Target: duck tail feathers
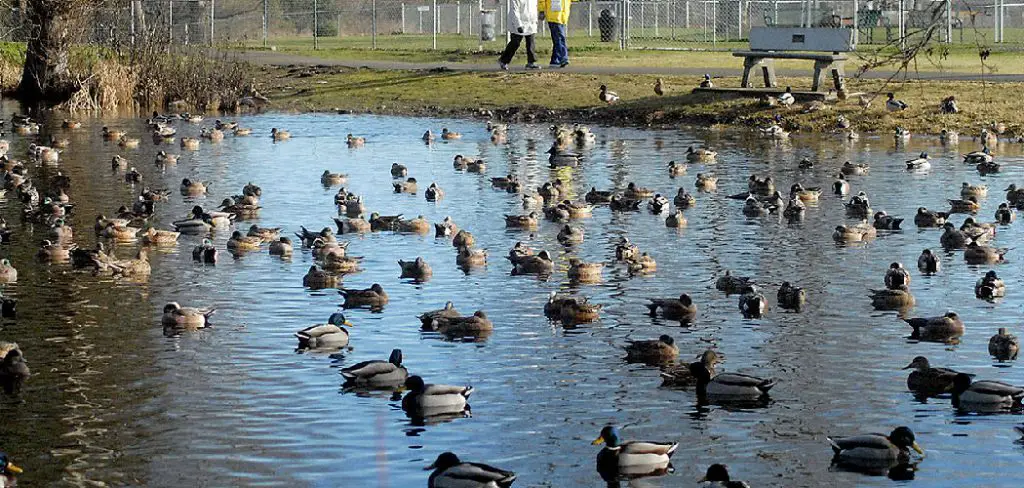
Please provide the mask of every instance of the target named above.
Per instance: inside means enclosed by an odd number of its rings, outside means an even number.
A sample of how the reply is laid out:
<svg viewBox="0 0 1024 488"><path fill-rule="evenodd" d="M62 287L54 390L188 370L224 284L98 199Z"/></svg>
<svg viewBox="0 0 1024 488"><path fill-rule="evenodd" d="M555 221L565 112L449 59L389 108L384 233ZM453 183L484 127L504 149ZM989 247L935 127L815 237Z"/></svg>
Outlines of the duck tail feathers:
<svg viewBox="0 0 1024 488"><path fill-rule="evenodd" d="M826 439L833 451L837 454L843 449L830 437L826 437Z"/></svg>
<svg viewBox="0 0 1024 488"><path fill-rule="evenodd" d="M767 393L778 383L775 379L768 379L759 384L759 388L762 392Z"/></svg>

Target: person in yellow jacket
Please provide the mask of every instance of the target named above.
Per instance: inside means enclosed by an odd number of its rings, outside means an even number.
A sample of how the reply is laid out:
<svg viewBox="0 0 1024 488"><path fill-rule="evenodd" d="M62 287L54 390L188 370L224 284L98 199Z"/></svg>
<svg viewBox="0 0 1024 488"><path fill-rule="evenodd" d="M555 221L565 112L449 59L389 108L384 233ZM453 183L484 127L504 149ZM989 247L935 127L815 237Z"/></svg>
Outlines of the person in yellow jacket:
<svg viewBox="0 0 1024 488"><path fill-rule="evenodd" d="M538 0L538 9L540 18L547 21L552 40L553 47L550 63L551 68L565 68L569 63L568 50L566 40L567 26L570 14L570 8L572 0Z"/></svg>

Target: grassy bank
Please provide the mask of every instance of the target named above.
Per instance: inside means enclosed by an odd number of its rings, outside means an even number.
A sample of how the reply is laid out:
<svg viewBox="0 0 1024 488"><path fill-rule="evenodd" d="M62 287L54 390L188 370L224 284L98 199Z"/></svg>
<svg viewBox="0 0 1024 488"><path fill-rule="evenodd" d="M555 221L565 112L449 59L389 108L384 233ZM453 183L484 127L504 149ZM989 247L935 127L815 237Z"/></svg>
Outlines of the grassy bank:
<svg viewBox="0 0 1024 488"><path fill-rule="evenodd" d="M755 99L690 93L700 80L695 77L663 77L668 93L663 97L654 96L652 87L657 77L648 75L623 75L605 76L552 72L524 73L480 73L442 70L416 71L302 67L289 69L264 66L261 76L264 94L270 98L274 108L287 111L348 111L411 115L475 116L486 110L508 120L573 121L634 126L669 127L679 125L714 125L751 126L770 123L774 115L780 113L789 129L810 132L832 131L839 113L847 117L859 132L889 133L899 124L916 133L936 133L947 128L966 134L977 133L982 126L998 120L1008 124L1014 133L1024 134L1024 98L1017 95L1024 87L1024 83L985 84L980 82L916 81L886 86L879 80L849 80L850 92L878 93L891 90L910 105L910 109L896 114L884 111L884 95L876 97L870 108L859 107L858 96L816 112L803 113L803 103L790 108L765 108ZM622 96L622 102L608 107L597 100L598 86L605 83ZM938 111L939 101L950 95L956 95L963 113L943 116ZM779 83L796 87L811 86L809 79L781 79ZM739 79L719 79L721 86L739 86Z"/></svg>

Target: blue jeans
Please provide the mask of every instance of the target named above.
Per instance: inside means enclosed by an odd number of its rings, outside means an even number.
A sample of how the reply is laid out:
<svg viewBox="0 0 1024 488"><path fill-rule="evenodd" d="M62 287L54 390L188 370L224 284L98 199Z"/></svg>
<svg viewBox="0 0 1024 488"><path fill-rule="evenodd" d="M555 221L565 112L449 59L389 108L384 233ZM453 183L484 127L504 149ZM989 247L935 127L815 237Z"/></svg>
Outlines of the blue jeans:
<svg viewBox="0 0 1024 488"><path fill-rule="evenodd" d="M549 22L548 25L553 44L553 48L550 63L554 65L560 65L569 63L568 51L566 41L566 25Z"/></svg>

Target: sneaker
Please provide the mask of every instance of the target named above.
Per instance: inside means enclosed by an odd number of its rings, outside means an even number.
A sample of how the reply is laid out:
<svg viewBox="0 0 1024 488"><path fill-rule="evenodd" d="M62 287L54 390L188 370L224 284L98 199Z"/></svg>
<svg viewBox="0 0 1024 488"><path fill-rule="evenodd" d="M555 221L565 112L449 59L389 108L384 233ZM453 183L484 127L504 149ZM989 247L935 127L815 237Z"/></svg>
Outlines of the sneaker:
<svg viewBox="0 0 1024 488"><path fill-rule="evenodd" d="M539 70L541 67L535 63L530 63L525 66L525 69L530 70Z"/></svg>
<svg viewBox="0 0 1024 488"><path fill-rule="evenodd" d="M499 68L504 71L508 71L509 69L507 64L499 61Z"/></svg>
<svg viewBox="0 0 1024 488"><path fill-rule="evenodd" d="M548 68L555 69L562 67L557 63L550 63Z"/></svg>
<svg viewBox="0 0 1024 488"><path fill-rule="evenodd" d="M567 60L559 65L559 68L566 68L569 64L569 62Z"/></svg>

